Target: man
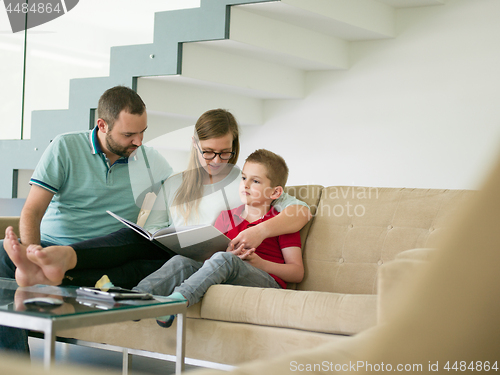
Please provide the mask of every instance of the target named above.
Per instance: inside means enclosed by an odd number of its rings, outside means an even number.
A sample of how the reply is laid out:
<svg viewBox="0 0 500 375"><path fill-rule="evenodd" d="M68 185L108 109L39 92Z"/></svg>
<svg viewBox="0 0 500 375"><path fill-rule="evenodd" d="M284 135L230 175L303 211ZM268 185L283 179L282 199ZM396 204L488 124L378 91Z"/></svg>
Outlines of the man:
<svg viewBox="0 0 500 375"><path fill-rule="evenodd" d="M137 93L127 87L117 86L106 91L99 100L97 126L91 131L63 134L54 139L42 156L30 181L31 188L20 216L20 240L22 244L63 245L86 240L111 233L123 227L119 222L105 212L109 210L131 221L136 221L145 195L148 191L154 191L172 172L170 165L154 150L142 146L143 135L147 127L147 116L145 104ZM27 351L27 336L24 331L0 326L0 348ZM5 251L3 241L0 241L0 277L15 278L16 268ZM149 262L145 270L138 270L139 274L148 274L161 265ZM134 268L146 266L142 264L131 264ZM39 282L44 283L42 273Z"/></svg>

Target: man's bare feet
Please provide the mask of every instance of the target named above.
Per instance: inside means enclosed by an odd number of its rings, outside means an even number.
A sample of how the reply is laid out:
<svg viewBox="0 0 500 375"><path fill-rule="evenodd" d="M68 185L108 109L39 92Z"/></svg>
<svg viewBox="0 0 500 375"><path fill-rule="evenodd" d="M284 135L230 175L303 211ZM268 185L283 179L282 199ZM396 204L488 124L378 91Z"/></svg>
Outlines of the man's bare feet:
<svg viewBox="0 0 500 375"><path fill-rule="evenodd" d="M15 275L18 286L29 286L37 284L58 285L50 281L45 275L41 267L29 260L26 253L26 246L20 243L12 227L8 227L5 232L4 247L11 260L17 266Z"/></svg>
<svg viewBox="0 0 500 375"><path fill-rule="evenodd" d="M42 269L45 276L55 284L52 285L57 285L61 283L64 277L66 271L75 267L77 260L76 254L73 248L69 246L51 246L43 248L37 245L29 245L26 250L28 259Z"/></svg>

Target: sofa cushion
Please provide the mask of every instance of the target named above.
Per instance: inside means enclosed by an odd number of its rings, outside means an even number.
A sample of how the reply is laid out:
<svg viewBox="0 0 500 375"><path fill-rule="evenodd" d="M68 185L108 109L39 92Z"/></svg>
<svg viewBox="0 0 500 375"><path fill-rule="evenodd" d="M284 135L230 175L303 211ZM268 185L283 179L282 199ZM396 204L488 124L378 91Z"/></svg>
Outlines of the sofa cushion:
<svg viewBox="0 0 500 375"><path fill-rule="evenodd" d="M285 187L285 192L290 195L295 197L300 200L308 204L313 218L316 213L317 207L319 203L323 186L319 185L300 185L296 186L291 186ZM305 244L312 223L311 219L300 231L300 233L302 248L304 248ZM287 289L296 289L296 283L287 283Z"/></svg>
<svg viewBox="0 0 500 375"><path fill-rule="evenodd" d="M313 216L316 214L317 207L319 203L323 186L319 185L303 185L301 186L289 186L285 188L285 192L290 195L295 197L300 200L304 202L308 205ZM300 232L303 247L304 245L312 223L312 219L302 228Z"/></svg>
<svg viewBox="0 0 500 375"><path fill-rule="evenodd" d="M7 217L0 217L0 231L1 237L3 240L5 233L5 231L8 226L13 226L15 232L19 234L19 217L9 217L5 216Z"/></svg>
<svg viewBox="0 0 500 375"><path fill-rule="evenodd" d="M376 324L376 306L377 300L375 295L357 295L262 288L256 288L226 285L216 285L209 288L202 301L201 312L201 318L208 319L298 329L318 332L349 335L362 331Z"/></svg>
<svg viewBox="0 0 500 375"><path fill-rule="evenodd" d="M375 294L377 290L377 274L381 265L394 259L397 254L405 250L421 247L435 247L439 240L442 231L448 224L449 217L454 215L458 207L470 198L473 192L461 190L350 187L334 186L323 189L318 207L307 237L303 253L305 272L304 280L297 285L297 289L331 292L345 294Z"/></svg>
<svg viewBox="0 0 500 375"><path fill-rule="evenodd" d="M186 316L189 318L201 318L201 312L200 314L201 307L201 303L197 303L193 305L190 305L187 310Z"/></svg>

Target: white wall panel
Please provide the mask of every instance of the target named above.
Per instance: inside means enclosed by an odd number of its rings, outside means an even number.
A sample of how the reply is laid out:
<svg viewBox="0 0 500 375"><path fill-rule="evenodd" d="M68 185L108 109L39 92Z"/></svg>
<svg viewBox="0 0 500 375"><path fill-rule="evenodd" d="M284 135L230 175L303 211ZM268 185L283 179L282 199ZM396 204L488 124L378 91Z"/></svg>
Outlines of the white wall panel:
<svg viewBox="0 0 500 375"><path fill-rule="evenodd" d="M263 127L245 129L242 158L258 147L265 147L280 153L288 161L291 171L289 184L353 185L460 189L477 187L500 147L500 72L500 24L498 20L500 2L496 0L448 0L444 6L398 10L397 15L397 38L390 40L352 43L351 48L351 67L348 71L308 72L306 95L303 100L266 101L266 121Z"/></svg>

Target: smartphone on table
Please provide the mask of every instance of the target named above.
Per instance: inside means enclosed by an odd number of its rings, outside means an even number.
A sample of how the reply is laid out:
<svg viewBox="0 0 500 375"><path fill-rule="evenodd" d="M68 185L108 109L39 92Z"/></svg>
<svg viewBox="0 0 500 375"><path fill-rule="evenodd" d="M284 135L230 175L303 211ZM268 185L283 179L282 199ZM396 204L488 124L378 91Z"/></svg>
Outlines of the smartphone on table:
<svg viewBox="0 0 500 375"><path fill-rule="evenodd" d="M77 289L77 295L83 297L95 299L112 299L117 301L120 300L129 300L133 299L148 300L153 299L153 296L149 293L145 293L127 289L117 287L113 287L106 290L101 290L100 288L90 287L81 287Z"/></svg>

